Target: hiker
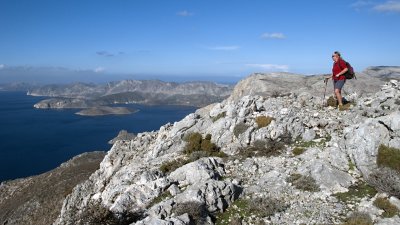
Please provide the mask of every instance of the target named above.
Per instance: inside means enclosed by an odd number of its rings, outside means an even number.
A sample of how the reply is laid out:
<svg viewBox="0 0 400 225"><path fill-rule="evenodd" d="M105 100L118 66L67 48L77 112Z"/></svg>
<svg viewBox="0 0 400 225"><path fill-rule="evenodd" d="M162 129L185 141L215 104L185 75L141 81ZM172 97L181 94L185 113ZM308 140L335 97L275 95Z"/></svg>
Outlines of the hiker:
<svg viewBox="0 0 400 225"><path fill-rule="evenodd" d="M333 79L334 91L334 95L335 95L339 105L339 109L343 107L343 105L341 91L346 81L346 77L344 75L348 70L346 63L341 57L341 56L340 52L336 51L332 54L332 58L334 62L332 70L332 76L325 77L325 82L327 82L331 78Z"/></svg>

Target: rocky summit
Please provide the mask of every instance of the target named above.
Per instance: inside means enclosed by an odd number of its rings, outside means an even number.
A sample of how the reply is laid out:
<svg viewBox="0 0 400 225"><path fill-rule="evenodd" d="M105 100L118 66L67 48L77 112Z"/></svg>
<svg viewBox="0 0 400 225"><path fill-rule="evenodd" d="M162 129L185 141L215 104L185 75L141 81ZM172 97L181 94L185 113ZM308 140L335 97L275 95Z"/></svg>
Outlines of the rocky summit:
<svg viewBox="0 0 400 225"><path fill-rule="evenodd" d="M282 80L301 79L284 73L281 80L278 74L255 74L239 82L231 96L225 100L197 110L180 121L162 126L158 131L130 134L125 131L112 141L113 145L96 171L85 181L77 185L65 199L55 225L84 224L158 224L162 225L207 224L378 224L400 224L400 82L395 79L385 82L375 77L364 77L347 83L346 105L341 110L325 104L331 90L323 100L323 93L316 94L311 90L325 88L321 76L306 79L319 79L318 87L303 88L303 82L291 91L266 94L268 86L282 84ZM372 89L362 88L360 84L369 79L379 83L370 83Z"/></svg>
<svg viewBox="0 0 400 225"><path fill-rule="evenodd" d="M202 108L178 122L162 126L158 131L141 133L126 139L118 138L97 171L86 181L76 186L71 194L66 197L60 215L54 224L271 224L399 224L400 192L399 160L400 148L400 82L394 79L382 85L377 92L350 95L344 111L326 105L323 96L314 96L310 92L290 93L268 97L256 94L245 94L249 91L244 84L259 81L258 86L263 86L263 80L271 79L271 75L254 75L239 83L231 97L219 103Z"/></svg>

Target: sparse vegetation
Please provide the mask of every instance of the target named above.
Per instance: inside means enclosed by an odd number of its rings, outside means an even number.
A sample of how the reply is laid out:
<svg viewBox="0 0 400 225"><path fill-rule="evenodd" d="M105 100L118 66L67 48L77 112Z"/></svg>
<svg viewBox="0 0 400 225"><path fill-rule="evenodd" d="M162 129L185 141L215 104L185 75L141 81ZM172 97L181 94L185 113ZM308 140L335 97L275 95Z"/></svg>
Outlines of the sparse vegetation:
<svg viewBox="0 0 400 225"><path fill-rule="evenodd" d="M151 201L147 206L147 208L150 208L155 205L167 199L172 197L172 196L168 190L167 190L163 192L158 196Z"/></svg>
<svg viewBox="0 0 400 225"><path fill-rule="evenodd" d="M234 202L233 202L231 206L226 209L223 213L218 213L216 216L216 220L215 224L218 225L228 225L241 224L242 219L245 218L249 218L251 214L251 213L249 209L249 204L248 200L244 199L239 199ZM236 223L231 223L231 221L233 221Z"/></svg>
<svg viewBox="0 0 400 225"><path fill-rule="evenodd" d="M282 96L282 92L277 90L275 90L271 93L271 97L275 98L280 97Z"/></svg>
<svg viewBox="0 0 400 225"><path fill-rule="evenodd" d="M274 119L275 121L275 118L268 116L257 116L255 120L258 126L258 128L262 128L268 126Z"/></svg>
<svg viewBox="0 0 400 225"><path fill-rule="evenodd" d="M352 214L351 214L342 225L373 225L373 222L371 218L367 213L356 212Z"/></svg>
<svg viewBox="0 0 400 225"><path fill-rule="evenodd" d="M339 108L340 111L349 110L354 104L350 102L347 102L343 104L344 105Z"/></svg>
<svg viewBox="0 0 400 225"><path fill-rule="evenodd" d="M225 117L226 116L226 112L223 112L214 117L212 117L212 121L215 122L220 119Z"/></svg>
<svg viewBox="0 0 400 225"><path fill-rule="evenodd" d="M266 156L264 157L275 156L281 154L281 150L284 149L284 143L276 140L266 139L268 140L257 140L252 144L254 145L246 147L240 149L239 155L244 158L255 157L261 157Z"/></svg>
<svg viewBox="0 0 400 225"><path fill-rule="evenodd" d="M384 145L380 145L378 150L377 161L377 165L380 167L387 167L392 169L398 172L400 172L400 150L395 148L391 148Z"/></svg>
<svg viewBox="0 0 400 225"><path fill-rule="evenodd" d="M331 136L329 134L324 137L321 138L319 142L313 141L303 141L301 138L301 137L296 138L296 141L294 145L296 147L306 148L315 147L324 147L326 143L330 141L331 140Z"/></svg>
<svg viewBox="0 0 400 225"><path fill-rule="evenodd" d="M338 102L336 98L332 96L330 96L327 100L327 106L336 107L334 108L338 107ZM351 109L349 108L355 104L351 102L348 102L348 101L344 99L343 102L343 106L342 106L338 109L341 111Z"/></svg>
<svg viewBox="0 0 400 225"><path fill-rule="evenodd" d="M296 156L300 155L305 152L305 148L299 147L295 147L292 151L292 153Z"/></svg>
<svg viewBox="0 0 400 225"><path fill-rule="evenodd" d="M370 185L383 192L385 192L389 194L398 198L400 198L400 176L399 172L396 171L386 167L382 167L384 168L379 168L375 170L369 175L367 180Z"/></svg>
<svg viewBox="0 0 400 225"><path fill-rule="evenodd" d="M352 161L352 160L349 159L348 162L349 170L354 170L356 166L355 165Z"/></svg>
<svg viewBox="0 0 400 225"><path fill-rule="evenodd" d="M209 215L209 213L207 209L205 204L195 201L189 201L191 202L186 202L179 204L173 209L173 213L178 216L186 213L188 214L190 218L192 223L190 224L200 225L204 224L206 220Z"/></svg>
<svg viewBox="0 0 400 225"><path fill-rule="evenodd" d="M189 160L180 158L181 159L177 159L170 161L164 162L160 167L160 171L165 174L168 174L172 172L178 168L192 161Z"/></svg>
<svg viewBox="0 0 400 225"><path fill-rule="evenodd" d="M319 186L316 183L315 179L310 176L305 176L300 174L294 173L296 174L291 174L287 179L286 181L291 183L298 189L305 191L315 192L320 190Z"/></svg>
<svg viewBox="0 0 400 225"><path fill-rule="evenodd" d="M287 204L280 200L268 197L263 198L257 197L259 198L245 199L239 199L232 204L225 212L217 214L216 217L216 225L231 225L242 224L242 220L252 218L256 221L251 221L250 225L251 224L256 224L262 222L256 219L262 217L268 217L273 215L278 212L282 212L288 208L288 204Z"/></svg>
<svg viewBox="0 0 400 225"><path fill-rule="evenodd" d="M377 192L375 188L371 186L364 182L361 182L357 184L349 187L349 191L348 192L338 193L334 194L334 196L343 202L347 202L353 200L358 200L364 197L373 197Z"/></svg>
<svg viewBox="0 0 400 225"><path fill-rule="evenodd" d="M379 197L377 198L376 198L373 204L377 207L385 211L384 212L382 215L384 217L389 218L387 217L392 217L400 213L399 212L399 211L395 205L391 204L389 200L386 198Z"/></svg>
<svg viewBox="0 0 400 225"><path fill-rule="evenodd" d="M184 140L187 142L185 147L184 152L187 154L189 154L196 151L200 151L201 149L201 143L203 139L201 134L196 132L195 133L191 133L186 136Z"/></svg>
<svg viewBox="0 0 400 225"><path fill-rule="evenodd" d="M249 127L250 126L244 123L245 122L242 122L238 123L234 128L234 132L233 130L235 137L237 137L238 138L240 134L244 133Z"/></svg>
<svg viewBox="0 0 400 225"><path fill-rule="evenodd" d="M90 202L88 206L84 210L81 215L82 224L95 224L118 225L127 225L135 222L143 218L143 212L127 212L119 214L114 213L104 206L99 202Z"/></svg>
<svg viewBox="0 0 400 225"><path fill-rule="evenodd" d="M250 200L249 203L249 208L250 212L252 212L261 217L268 217L274 215L275 213L284 211L288 206L287 204L280 200L268 197L264 197L266 198L255 198Z"/></svg>
<svg viewBox="0 0 400 225"><path fill-rule="evenodd" d="M192 133L188 135L185 139L187 143L184 149L184 153L186 154L186 158L175 159L175 160L165 162L160 166L159 170L165 174L170 173L180 167L184 165L197 160L204 157L219 157L223 158L226 157L226 153L221 152L218 146L211 142L211 134L207 134L204 139L201 134L196 132L197 133Z"/></svg>
<svg viewBox="0 0 400 225"><path fill-rule="evenodd" d="M336 107L337 107L338 103L336 99L332 96L330 96L327 101L327 106Z"/></svg>
<svg viewBox="0 0 400 225"><path fill-rule="evenodd" d="M189 134L187 139L187 143L185 147L185 152L186 154L190 154L197 151L202 151L211 153L220 151L219 150L219 149L215 144L211 142L211 135L209 134L208 133L204 139L200 133L192 133L190 134Z"/></svg>

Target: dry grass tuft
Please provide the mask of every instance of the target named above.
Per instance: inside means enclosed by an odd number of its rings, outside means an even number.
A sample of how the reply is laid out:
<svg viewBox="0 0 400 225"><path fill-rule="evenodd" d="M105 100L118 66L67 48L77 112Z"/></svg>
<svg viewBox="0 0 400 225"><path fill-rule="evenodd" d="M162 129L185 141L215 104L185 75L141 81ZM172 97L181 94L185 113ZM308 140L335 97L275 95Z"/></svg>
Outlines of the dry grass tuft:
<svg viewBox="0 0 400 225"><path fill-rule="evenodd" d="M260 128L267 127L274 119L275 121L275 118L267 116L258 116L255 120L258 126L258 128Z"/></svg>

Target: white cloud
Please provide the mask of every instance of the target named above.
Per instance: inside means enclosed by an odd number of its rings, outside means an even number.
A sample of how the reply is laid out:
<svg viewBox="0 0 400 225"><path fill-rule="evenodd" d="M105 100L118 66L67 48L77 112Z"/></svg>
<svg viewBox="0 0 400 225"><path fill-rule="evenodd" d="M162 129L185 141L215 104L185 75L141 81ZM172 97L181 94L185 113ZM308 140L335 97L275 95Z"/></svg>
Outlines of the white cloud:
<svg viewBox="0 0 400 225"><path fill-rule="evenodd" d="M176 14L179 16L181 16L185 17L192 16L195 14L186 10L184 10L179 12Z"/></svg>
<svg viewBox="0 0 400 225"><path fill-rule="evenodd" d="M211 50L215 50L228 51L237 50L241 47L239 46L215 46L213 47L209 47L207 48Z"/></svg>
<svg viewBox="0 0 400 225"><path fill-rule="evenodd" d="M387 2L380 4L377 5L372 8L375 10L381 12L400 12L400 1L387 1Z"/></svg>
<svg viewBox="0 0 400 225"><path fill-rule="evenodd" d="M0 69L2 69L6 66L4 64L0 64Z"/></svg>
<svg viewBox="0 0 400 225"><path fill-rule="evenodd" d="M374 4L372 1L360 0L358 1L357 1L350 5L350 7L356 8L357 9L361 9L359 8L370 6Z"/></svg>
<svg viewBox="0 0 400 225"><path fill-rule="evenodd" d="M99 73L101 73L102 72L106 69L102 67L98 67L94 69L94 72Z"/></svg>
<svg viewBox="0 0 400 225"><path fill-rule="evenodd" d="M260 68L267 70L278 70L287 72L289 70L289 66L287 65L268 64L246 64L246 66Z"/></svg>
<svg viewBox="0 0 400 225"><path fill-rule="evenodd" d="M263 33L261 36L261 38L266 39L284 39L287 37L282 33Z"/></svg>

